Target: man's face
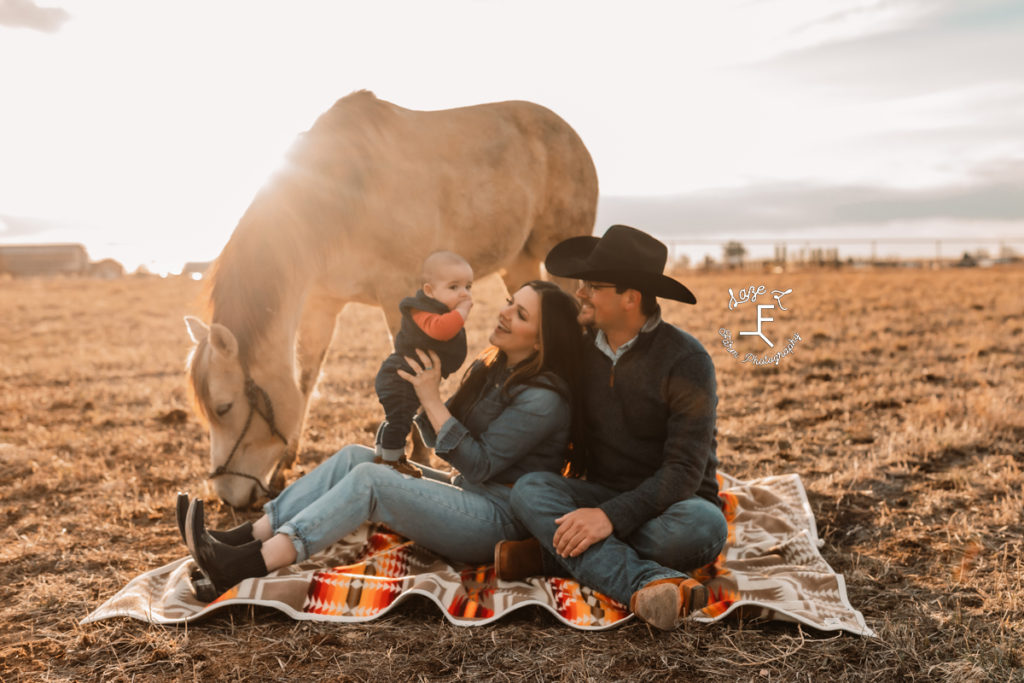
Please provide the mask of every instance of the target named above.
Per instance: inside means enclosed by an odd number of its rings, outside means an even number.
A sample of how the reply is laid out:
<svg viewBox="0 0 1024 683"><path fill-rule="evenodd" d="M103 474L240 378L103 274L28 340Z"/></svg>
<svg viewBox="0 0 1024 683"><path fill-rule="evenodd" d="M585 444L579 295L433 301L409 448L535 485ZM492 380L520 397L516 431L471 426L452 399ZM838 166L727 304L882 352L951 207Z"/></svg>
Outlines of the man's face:
<svg viewBox="0 0 1024 683"><path fill-rule="evenodd" d="M581 303L581 309L577 321L582 325L591 325L599 329L605 329L617 325L621 320L625 312L622 302L623 294L616 293L614 284L594 281L580 281L576 294Z"/></svg>

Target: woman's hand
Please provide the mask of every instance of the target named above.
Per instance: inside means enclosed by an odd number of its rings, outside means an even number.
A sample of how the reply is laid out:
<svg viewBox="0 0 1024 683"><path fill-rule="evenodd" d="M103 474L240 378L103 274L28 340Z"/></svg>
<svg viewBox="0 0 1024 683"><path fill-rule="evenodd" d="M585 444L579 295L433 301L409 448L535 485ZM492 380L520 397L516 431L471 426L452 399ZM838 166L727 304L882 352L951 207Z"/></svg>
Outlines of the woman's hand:
<svg viewBox="0 0 1024 683"><path fill-rule="evenodd" d="M425 414L436 432L438 432L451 415L441 398L439 388L441 377L439 357L435 351L425 352L421 349L417 349L418 359L404 357L412 371L411 373L401 369L397 370L398 375L412 384Z"/></svg>
<svg viewBox="0 0 1024 683"><path fill-rule="evenodd" d="M397 371L398 375L412 384L419 399L423 403L431 399L440 399L439 387L441 379L440 360L436 352L430 350L429 354L421 349L416 349L418 358L414 359L407 356L403 357L412 370L412 374L401 369Z"/></svg>

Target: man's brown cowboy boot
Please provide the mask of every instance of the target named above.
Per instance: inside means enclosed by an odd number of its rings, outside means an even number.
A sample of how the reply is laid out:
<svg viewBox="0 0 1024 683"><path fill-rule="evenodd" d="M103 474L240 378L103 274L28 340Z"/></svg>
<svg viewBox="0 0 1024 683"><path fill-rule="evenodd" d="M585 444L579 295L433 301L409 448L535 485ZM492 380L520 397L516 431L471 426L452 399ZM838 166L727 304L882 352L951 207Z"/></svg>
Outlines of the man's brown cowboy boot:
<svg viewBox="0 0 1024 683"><path fill-rule="evenodd" d="M652 581L633 594L630 601L630 610L643 621L661 630L671 630L677 627L685 617L694 611L702 608L708 604L708 590L703 584L693 579L678 577Z"/></svg>
<svg viewBox="0 0 1024 683"><path fill-rule="evenodd" d="M513 541L505 540L498 542L495 546L495 557L494 562L496 578L508 581L519 581L531 576L544 574L543 559L543 551L538 540L534 538L521 541Z"/></svg>

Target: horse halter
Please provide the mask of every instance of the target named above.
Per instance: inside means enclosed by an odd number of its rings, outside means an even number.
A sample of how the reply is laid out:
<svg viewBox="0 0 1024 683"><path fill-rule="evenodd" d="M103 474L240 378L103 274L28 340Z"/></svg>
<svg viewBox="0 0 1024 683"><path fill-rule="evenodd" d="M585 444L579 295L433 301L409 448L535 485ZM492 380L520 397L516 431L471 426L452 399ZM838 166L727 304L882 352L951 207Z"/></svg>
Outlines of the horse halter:
<svg viewBox="0 0 1024 683"><path fill-rule="evenodd" d="M281 492L273 486L273 481L280 470L283 460L279 460L271 474L269 487L265 485L262 480L250 474L227 469L252 423L254 414L259 414L267 424L272 434L277 437L287 446L288 442L286 438L276 427L272 403L266 391L252 380L247 374L245 382L245 396L249 406L249 412L245 423L227 459L209 474L207 478L212 479L224 475L229 475L247 478L255 482L262 492L270 498L274 498Z"/></svg>

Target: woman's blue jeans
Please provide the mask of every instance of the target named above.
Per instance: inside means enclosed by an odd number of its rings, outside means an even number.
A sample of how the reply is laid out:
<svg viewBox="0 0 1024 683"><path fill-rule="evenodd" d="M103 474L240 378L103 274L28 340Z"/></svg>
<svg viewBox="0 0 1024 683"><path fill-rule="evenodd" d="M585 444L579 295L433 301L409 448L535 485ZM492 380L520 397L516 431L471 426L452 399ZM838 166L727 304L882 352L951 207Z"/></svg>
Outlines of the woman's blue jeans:
<svg viewBox="0 0 1024 683"><path fill-rule="evenodd" d="M513 511L547 551L544 555L545 574L568 573L582 583L627 605L634 592L653 580L683 576L685 572L701 567L715 560L727 540L728 528L723 513L717 505L702 498L691 498L672 505L661 514L642 525L625 539L612 535L593 545L577 557L562 558L553 553L553 538L558 526L554 520L574 509L596 507L619 492L596 483L578 479L570 479L544 472L524 474L515 484L512 499Z"/></svg>
<svg viewBox="0 0 1024 683"><path fill-rule="evenodd" d="M355 530L366 521L382 522L398 533L450 560L469 563L492 563L495 543L503 539L521 539L529 535L511 512L511 489L500 484L466 485L464 489L450 484L446 473L424 467L423 479L406 476L388 466L373 463L374 451L358 444L345 447L288 487L276 498L263 506L274 531L291 537L299 563Z"/></svg>

